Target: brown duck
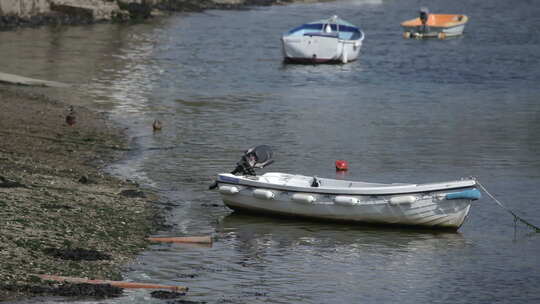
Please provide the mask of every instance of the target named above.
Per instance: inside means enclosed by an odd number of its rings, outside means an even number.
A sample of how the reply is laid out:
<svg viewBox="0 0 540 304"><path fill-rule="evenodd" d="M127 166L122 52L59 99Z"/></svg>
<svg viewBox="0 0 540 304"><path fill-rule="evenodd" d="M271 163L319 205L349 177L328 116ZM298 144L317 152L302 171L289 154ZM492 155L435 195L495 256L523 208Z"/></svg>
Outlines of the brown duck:
<svg viewBox="0 0 540 304"><path fill-rule="evenodd" d="M154 120L153 124L152 125L154 131L160 131L162 129L162 125L161 121L158 120Z"/></svg>
<svg viewBox="0 0 540 304"><path fill-rule="evenodd" d="M66 115L65 119L66 123L70 126L73 126L75 124L76 120L75 112L73 106L70 106L68 115Z"/></svg>

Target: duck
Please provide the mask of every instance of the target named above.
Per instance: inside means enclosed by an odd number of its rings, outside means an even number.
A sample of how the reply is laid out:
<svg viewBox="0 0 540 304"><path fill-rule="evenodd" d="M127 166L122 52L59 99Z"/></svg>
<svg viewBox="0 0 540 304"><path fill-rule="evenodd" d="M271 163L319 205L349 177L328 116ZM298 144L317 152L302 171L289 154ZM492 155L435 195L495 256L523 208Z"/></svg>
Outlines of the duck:
<svg viewBox="0 0 540 304"><path fill-rule="evenodd" d="M69 106L68 110L69 110L68 116L67 114L65 118L66 123L70 126L73 126L75 124L76 120L75 112L73 106Z"/></svg>
<svg viewBox="0 0 540 304"><path fill-rule="evenodd" d="M156 121L155 119L152 125L154 131L160 131L162 129L162 125L161 121L156 119Z"/></svg>

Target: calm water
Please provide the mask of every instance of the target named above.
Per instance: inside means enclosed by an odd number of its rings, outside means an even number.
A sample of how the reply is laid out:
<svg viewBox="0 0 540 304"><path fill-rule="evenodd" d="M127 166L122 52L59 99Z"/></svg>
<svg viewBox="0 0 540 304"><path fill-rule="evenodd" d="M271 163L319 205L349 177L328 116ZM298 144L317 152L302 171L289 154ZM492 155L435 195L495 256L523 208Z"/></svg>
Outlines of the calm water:
<svg viewBox="0 0 540 304"><path fill-rule="evenodd" d="M495 205L486 195L474 204L469 217L458 233L449 233L358 227L256 217L232 213L223 205L218 194L206 190L216 172L229 172L244 150L253 145L268 144L274 148L276 162L268 170L334 177L334 160L347 159L351 168L344 178L381 182L428 182L475 176L499 199L536 225L540 225L540 135L540 8L535 1L428 1L432 12L465 13L471 18L464 37L442 41L402 40L399 22L415 16L421 1L358 0L306 5L275 6L243 11L210 11L198 14L180 15L139 25L102 25L0 32L0 70L40 78L76 83L74 92L47 90L65 101L80 100L106 113L129 129L136 151L110 169L116 174L133 177L154 188L175 205L167 215L172 228L161 235L215 235L216 241L211 248L176 245L152 245L124 272L128 280L189 286L188 300L221 303L540 303L539 237L522 226L515 229L512 217ZM281 63L280 33L301 23L336 14L362 27L367 35L358 61L345 65L285 65ZM163 303L143 291L129 291L125 297L109 300L104 303ZM164 131L152 135L151 124L156 117L164 122Z"/></svg>

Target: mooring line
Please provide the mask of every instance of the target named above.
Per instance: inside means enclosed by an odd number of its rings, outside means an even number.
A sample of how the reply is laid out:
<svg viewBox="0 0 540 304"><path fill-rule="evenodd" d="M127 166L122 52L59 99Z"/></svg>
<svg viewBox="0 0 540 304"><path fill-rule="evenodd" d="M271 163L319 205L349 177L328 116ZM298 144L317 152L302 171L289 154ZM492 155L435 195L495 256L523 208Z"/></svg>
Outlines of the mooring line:
<svg viewBox="0 0 540 304"><path fill-rule="evenodd" d="M536 233L540 233L540 228L532 224L515 214L512 210L508 208L493 196L477 179L476 182L485 193L490 197L502 208L506 211L509 212L514 218L514 222L519 221L523 223L527 226L534 230L535 230Z"/></svg>

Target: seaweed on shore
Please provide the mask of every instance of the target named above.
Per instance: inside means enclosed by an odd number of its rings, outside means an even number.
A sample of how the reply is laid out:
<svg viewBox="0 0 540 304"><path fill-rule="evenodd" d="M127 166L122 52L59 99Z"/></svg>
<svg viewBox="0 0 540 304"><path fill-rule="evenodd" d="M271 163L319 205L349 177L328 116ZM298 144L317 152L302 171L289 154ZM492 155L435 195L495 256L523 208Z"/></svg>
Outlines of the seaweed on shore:
<svg viewBox="0 0 540 304"><path fill-rule="evenodd" d="M115 297L120 297L123 293L123 289L118 287L112 286L109 284L99 284L77 283L60 283L62 284L44 285L24 284L16 285L18 284L0 285L0 289L11 291L12 293L29 294L36 296L51 295L51 296L90 297L100 299Z"/></svg>
<svg viewBox="0 0 540 304"><path fill-rule="evenodd" d="M156 290L150 293L152 297L160 299L175 299L185 295L185 293L176 292L172 291Z"/></svg>
<svg viewBox="0 0 540 304"><path fill-rule="evenodd" d="M79 248L67 248L63 249L55 248L46 248L42 251L46 254L58 258L66 260L70 260L79 261L83 260L87 261L110 260L111 256L108 254L102 253L96 250L91 250Z"/></svg>

